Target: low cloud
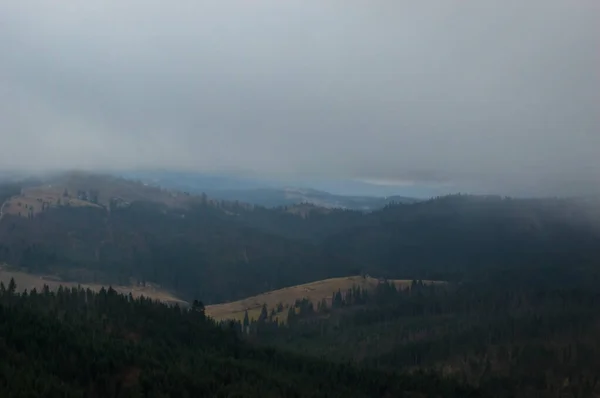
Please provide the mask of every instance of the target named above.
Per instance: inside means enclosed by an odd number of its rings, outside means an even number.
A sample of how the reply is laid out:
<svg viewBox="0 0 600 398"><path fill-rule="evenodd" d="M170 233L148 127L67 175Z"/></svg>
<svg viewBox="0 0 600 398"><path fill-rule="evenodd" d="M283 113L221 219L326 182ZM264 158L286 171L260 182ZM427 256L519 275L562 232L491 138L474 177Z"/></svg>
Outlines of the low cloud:
<svg viewBox="0 0 600 398"><path fill-rule="evenodd" d="M600 191L599 34L597 24L598 6L594 0L466 1L313 1L237 0L169 3L156 0L61 2L4 0L0 5L0 168L41 170L67 168L167 168L205 171L222 170L284 175L458 184L480 190L540 194L574 194Z"/></svg>

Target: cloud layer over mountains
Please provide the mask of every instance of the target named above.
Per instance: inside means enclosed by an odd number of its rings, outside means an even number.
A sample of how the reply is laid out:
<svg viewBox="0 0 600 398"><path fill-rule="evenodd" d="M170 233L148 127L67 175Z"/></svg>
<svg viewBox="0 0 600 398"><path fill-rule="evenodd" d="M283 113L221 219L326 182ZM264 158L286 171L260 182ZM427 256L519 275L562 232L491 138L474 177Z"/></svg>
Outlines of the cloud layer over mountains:
<svg viewBox="0 0 600 398"><path fill-rule="evenodd" d="M170 168L196 170L236 170L272 174L458 183L483 189L540 194L588 193L600 189L600 33L597 24L600 8L595 0L461 1L388 1L244 0L167 2L156 0L62 2L7 0L0 3L0 168L52 169L57 168Z"/></svg>

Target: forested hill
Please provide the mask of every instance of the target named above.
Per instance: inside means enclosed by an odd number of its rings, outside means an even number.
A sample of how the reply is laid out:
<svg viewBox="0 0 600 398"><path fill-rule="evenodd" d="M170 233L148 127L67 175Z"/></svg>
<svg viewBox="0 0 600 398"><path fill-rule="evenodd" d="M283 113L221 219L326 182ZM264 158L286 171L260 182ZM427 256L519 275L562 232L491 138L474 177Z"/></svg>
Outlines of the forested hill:
<svg viewBox="0 0 600 398"><path fill-rule="evenodd" d="M76 192L51 187L61 197L52 199L44 189L30 190L10 200L12 212L4 214L0 222L0 261L32 271L57 274L68 280L125 284L153 282L171 290L186 300L203 299L206 304L238 299L275 289L326 278L364 273L394 279L464 280L481 278L493 271L508 275L512 272L537 274L542 266L548 278L566 282L570 276L594 283L597 265L600 261L600 239L597 202L561 199L515 199L458 195L433 199L422 203L391 205L380 211L367 214L352 211L325 209L305 204L283 208L267 209L235 202L218 202L202 196L177 195L134 185L110 180L98 184L98 189L79 183ZM584 267L586 274L572 271ZM20 204L28 209L15 212ZM13 186L7 196L15 195Z"/></svg>
<svg viewBox="0 0 600 398"><path fill-rule="evenodd" d="M600 202L566 199L513 199L496 197L453 195L411 205L396 205L368 215L369 223L351 228L326 238L321 245L330 253L343 253L363 264L370 264L370 273L388 277L457 280L484 276L491 271L508 271L527 272L532 269L559 267L598 266L600 258Z"/></svg>
<svg viewBox="0 0 600 398"><path fill-rule="evenodd" d="M153 282L170 289L186 299L201 298L207 302L217 302L235 298L241 298L275 288L347 272L348 263L325 253L318 246L249 228L219 217L215 209L174 210L150 203L137 202L126 208L113 210L109 213L102 209L89 207L51 209L30 219L6 215L0 224L0 261L23 267L33 272L58 274L65 280L88 281L120 284Z"/></svg>
<svg viewBox="0 0 600 398"><path fill-rule="evenodd" d="M404 375L337 364L251 345L240 340L232 328L218 326L205 316L200 302L188 310L120 295L111 289L98 292L78 289L17 293L18 287L12 284L0 288L0 397L273 397L454 397L477 396L474 390L431 374Z"/></svg>

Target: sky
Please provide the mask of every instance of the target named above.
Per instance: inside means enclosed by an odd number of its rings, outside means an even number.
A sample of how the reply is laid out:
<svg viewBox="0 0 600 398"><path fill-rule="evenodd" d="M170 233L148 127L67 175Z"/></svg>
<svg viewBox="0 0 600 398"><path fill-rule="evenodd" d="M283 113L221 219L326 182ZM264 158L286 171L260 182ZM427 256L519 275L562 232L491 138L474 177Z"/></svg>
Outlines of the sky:
<svg viewBox="0 0 600 398"><path fill-rule="evenodd" d="M562 195L600 193L600 3L596 0L390 0L386 1L288 0L178 0L94 0L82 1L4 0L0 2L0 168L25 170L94 169L168 169L306 178L354 179L382 184L439 184L507 194Z"/></svg>

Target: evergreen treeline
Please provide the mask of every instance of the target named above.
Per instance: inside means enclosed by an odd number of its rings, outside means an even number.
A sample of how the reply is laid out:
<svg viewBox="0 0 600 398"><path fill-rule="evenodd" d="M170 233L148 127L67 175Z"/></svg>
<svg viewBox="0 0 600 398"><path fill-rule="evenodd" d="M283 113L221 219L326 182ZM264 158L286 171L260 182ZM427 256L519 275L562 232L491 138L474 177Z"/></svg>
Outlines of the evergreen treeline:
<svg viewBox="0 0 600 398"><path fill-rule="evenodd" d="M393 396L467 396L475 391L493 397L583 397L600 395L598 327L600 296L600 217L595 203L572 199L523 200L455 195L409 205L392 205L371 214L323 209L268 209L201 197L195 205L181 209L150 202L115 202L107 208L49 206L28 218L4 214L0 223L0 261L36 272L53 273L70 280L125 284L158 283L190 301L200 296L207 304L241 298L274 289L335 276L366 274L394 279L416 279L409 290L383 281L373 292L357 288L333 292L330 299L314 303L301 298L292 306L263 307L259 319L218 324L205 317L200 301L185 309L120 295L111 289L97 293L79 289L18 293L14 283L0 287L0 396ZM17 195L19 186L0 186L0 200ZM448 281L430 286L419 279Z"/></svg>
<svg viewBox="0 0 600 398"><path fill-rule="evenodd" d="M344 292L333 292L330 305L314 304L305 299L287 308L287 323L272 322L273 317L265 317L256 321L237 324L237 329L248 339L343 362L349 361L383 369L428 369L443 372L462 382L478 387L486 396L505 397L586 397L600 394L600 343L597 338L600 322L600 287L561 285L558 280L551 284L532 280L527 285L516 280L511 285L489 280L481 283L430 284L414 281L410 289L400 289L391 283L381 282L375 291L366 292L357 287Z"/></svg>
<svg viewBox="0 0 600 398"><path fill-rule="evenodd" d="M12 280L9 286L0 285L0 397L309 397L428 396L450 397L476 396L475 391L428 373L405 375L387 371L370 370L281 352L270 348L261 348L240 340L231 326L219 327L204 315L203 305L196 301L190 310L172 307L145 299L119 295L112 288L98 293L77 288L18 293Z"/></svg>
<svg viewBox="0 0 600 398"><path fill-rule="evenodd" d="M203 298L207 304L239 299L271 290L326 278L364 273L394 279L480 280L492 272L534 274L550 268L570 269L574 266L586 268L586 277L599 281L596 265L600 259L600 219L593 205L580 200L552 199L526 200L455 195L419 203L391 205L380 211L364 214L360 212L311 208L304 214L292 214L289 209L268 209L231 202L218 202L199 197L195 205L181 209L150 202L134 202L124 207L117 206L109 210L100 208L50 207L30 219L7 215L0 222L0 261L36 272L55 273L67 280L120 284L155 283L171 290L184 299Z"/></svg>

